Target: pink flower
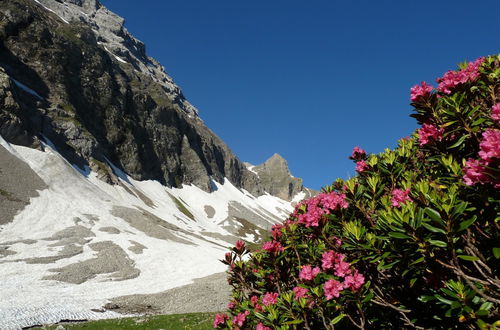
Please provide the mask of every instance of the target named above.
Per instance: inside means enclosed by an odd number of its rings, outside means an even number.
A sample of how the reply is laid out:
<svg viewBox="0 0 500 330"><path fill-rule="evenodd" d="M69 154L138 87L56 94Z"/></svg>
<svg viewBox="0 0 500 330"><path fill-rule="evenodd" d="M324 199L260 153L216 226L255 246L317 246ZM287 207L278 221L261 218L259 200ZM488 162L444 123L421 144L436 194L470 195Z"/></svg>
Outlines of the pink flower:
<svg viewBox="0 0 500 330"><path fill-rule="evenodd" d="M360 288L365 282L365 278L361 273L360 275L356 269L353 274L347 275L344 280L343 286L346 288L351 288L352 290L356 290Z"/></svg>
<svg viewBox="0 0 500 330"><path fill-rule="evenodd" d="M332 279L325 282L324 287L324 293L326 297L327 300L331 300L335 297L339 297L340 296L340 292L343 290L343 286L339 281L335 280Z"/></svg>
<svg viewBox="0 0 500 330"><path fill-rule="evenodd" d="M464 174L463 179L465 184L469 186L475 185L475 184L479 183L483 184L488 182L489 180L488 176L485 174L486 170L484 166L480 160L476 160L471 158L467 161L463 170Z"/></svg>
<svg viewBox="0 0 500 330"><path fill-rule="evenodd" d="M235 301L231 301L227 304L227 308L231 310L232 308L233 310L236 306L236 302Z"/></svg>
<svg viewBox="0 0 500 330"><path fill-rule="evenodd" d="M221 325L225 324L225 321L229 319L229 316L225 314L217 313L213 322L213 328L218 328L220 324Z"/></svg>
<svg viewBox="0 0 500 330"><path fill-rule="evenodd" d="M402 203L404 203L407 201L411 201L411 198L408 196L410 192L410 188L409 188L405 190L399 189L394 189L392 192L392 197L391 201L393 207L400 207Z"/></svg>
<svg viewBox="0 0 500 330"><path fill-rule="evenodd" d="M500 103L498 103L494 105L491 110L491 118L499 124L500 124Z"/></svg>
<svg viewBox="0 0 500 330"><path fill-rule="evenodd" d="M453 90L458 86L466 83L475 81L479 76L479 68L484 61L484 58L478 58L475 62L470 62L466 68L458 71L449 71L445 73L443 77L437 79L438 85L437 90L442 93L447 94L451 94Z"/></svg>
<svg viewBox="0 0 500 330"><path fill-rule="evenodd" d="M258 304L259 298L257 296L252 296L250 299L250 301L253 307L257 302Z"/></svg>
<svg viewBox="0 0 500 330"><path fill-rule="evenodd" d="M256 327L256 330L272 330L271 328L266 326L262 323L258 323Z"/></svg>
<svg viewBox="0 0 500 330"><path fill-rule="evenodd" d="M418 129L419 139L421 147L422 146L429 143L429 138L431 138L436 141L440 141L444 132L444 128L438 129L434 126L429 124L424 124L423 123L422 128Z"/></svg>
<svg viewBox="0 0 500 330"><path fill-rule="evenodd" d="M482 135L482 140L480 143L480 149L479 153L480 158L484 160L488 164L495 158L500 160L500 130L491 129L487 129Z"/></svg>
<svg viewBox="0 0 500 330"><path fill-rule="evenodd" d="M256 330L272 330L272 329L266 326L262 323L258 323L256 327Z"/></svg>
<svg viewBox="0 0 500 330"><path fill-rule="evenodd" d="M244 242L240 240L238 240L235 245L236 250L242 252L244 250L245 246Z"/></svg>
<svg viewBox="0 0 500 330"><path fill-rule="evenodd" d="M360 173L361 173L368 169L369 167L369 165L363 160L361 160L356 163L356 171Z"/></svg>
<svg viewBox="0 0 500 330"><path fill-rule="evenodd" d="M329 193L323 193L319 195L316 197L316 201L322 205L324 207L331 210L335 210L343 208L347 208L349 204L346 201L346 195L335 192L331 192Z"/></svg>
<svg viewBox="0 0 500 330"><path fill-rule="evenodd" d="M423 81L420 85L416 85L410 89L410 93L411 97L410 98L412 102L418 102L425 98L427 98L430 94L432 92L433 88L432 86Z"/></svg>
<svg viewBox="0 0 500 330"><path fill-rule="evenodd" d="M284 251L284 249L280 242L275 241L273 240L274 241L269 241L264 243L262 246L263 249L271 253L277 254L276 253Z"/></svg>
<svg viewBox="0 0 500 330"><path fill-rule="evenodd" d="M325 270L333 268L335 264L344 260L345 256L342 254L336 253L335 251L329 250L325 251L322 255L322 268Z"/></svg>
<svg viewBox="0 0 500 330"><path fill-rule="evenodd" d="M272 305L277 303L278 293L266 293L263 298L262 301L262 303L266 306Z"/></svg>
<svg viewBox="0 0 500 330"><path fill-rule="evenodd" d="M301 298L307 297L308 289L301 287L296 287L292 289L295 295L295 300L299 300Z"/></svg>
<svg viewBox="0 0 500 330"><path fill-rule="evenodd" d="M340 277L344 277L349 274L351 273L350 266L350 264L344 261L341 261L334 265L335 271L335 275Z"/></svg>
<svg viewBox="0 0 500 330"><path fill-rule="evenodd" d="M282 224L276 224L272 226L272 236L275 240L280 238L282 235L283 234L282 229L282 228L286 227Z"/></svg>
<svg viewBox="0 0 500 330"><path fill-rule="evenodd" d="M233 319L233 324L240 326L243 326L244 322L245 323L247 315L251 314L250 313L249 311L245 311L245 312L240 313L236 315Z"/></svg>
<svg viewBox="0 0 500 330"><path fill-rule="evenodd" d="M311 265L304 265L306 266L302 266L302 268L299 274L299 278L306 281L313 280L320 272L320 268L318 267L314 267L313 269Z"/></svg>
<svg viewBox="0 0 500 330"><path fill-rule="evenodd" d="M307 212L298 216L298 222L303 224L307 227L315 227L319 226L319 222L323 214L328 213L323 209L317 206L310 206L307 208Z"/></svg>
<svg viewBox="0 0 500 330"><path fill-rule="evenodd" d="M362 149L361 148L356 146L356 147L353 148L352 154L350 158L354 160L360 160L366 157L366 152Z"/></svg>

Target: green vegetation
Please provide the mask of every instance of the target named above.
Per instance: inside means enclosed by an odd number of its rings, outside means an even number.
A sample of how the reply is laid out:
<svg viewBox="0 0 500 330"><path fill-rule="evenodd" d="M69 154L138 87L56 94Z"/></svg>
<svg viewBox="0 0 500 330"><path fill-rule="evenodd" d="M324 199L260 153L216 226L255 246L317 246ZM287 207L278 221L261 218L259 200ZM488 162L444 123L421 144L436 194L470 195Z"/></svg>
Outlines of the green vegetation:
<svg viewBox="0 0 500 330"><path fill-rule="evenodd" d="M179 211L180 211L185 215L192 220L196 220L195 219L193 215L184 205L181 201L174 196L167 192L170 197L174 202Z"/></svg>
<svg viewBox="0 0 500 330"><path fill-rule="evenodd" d="M212 321L215 313L189 313L187 314L164 315L158 316L148 316L128 318L95 321L80 323L69 323L63 325L65 329L70 329L74 330L87 329L114 330L118 329L123 330L134 329L155 330L159 329L172 330L205 330L212 329ZM57 325L42 327L42 329L56 329Z"/></svg>
<svg viewBox="0 0 500 330"><path fill-rule="evenodd" d="M357 176L345 181L340 179L323 189L321 194L300 203L284 223L273 226L272 240L263 244L262 250L252 254L241 240L226 254L224 262L229 266L229 282L233 288L228 314L217 314L214 323L222 328L257 329L261 330L282 329L497 329L500 325L500 173L500 56L490 56L461 66L460 70L445 73L436 89L424 82L411 89L412 115L421 127L410 137L401 139L394 150L387 149L379 155L367 155L360 147L355 147L350 158L356 162Z"/></svg>

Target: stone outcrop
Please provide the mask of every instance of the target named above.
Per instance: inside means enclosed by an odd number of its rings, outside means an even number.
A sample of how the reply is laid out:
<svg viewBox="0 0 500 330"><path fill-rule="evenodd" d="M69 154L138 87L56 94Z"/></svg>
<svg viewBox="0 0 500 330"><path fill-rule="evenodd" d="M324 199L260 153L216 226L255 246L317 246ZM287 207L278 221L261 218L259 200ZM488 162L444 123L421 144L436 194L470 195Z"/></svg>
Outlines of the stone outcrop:
<svg viewBox="0 0 500 330"><path fill-rule="evenodd" d="M197 111L184 97L180 89L166 73L159 63L146 55L145 45L127 32L122 18L111 12L96 0L9 0L0 2L0 134L9 142L34 147L43 147L39 140L51 141L69 161L83 168L88 166L100 173L100 178L110 182L115 182L108 162L113 163L137 180L157 180L166 185L177 187L183 184L193 184L207 191L213 189L210 178L221 183L227 178L236 186L244 189L257 196L268 192L289 200L302 187L300 179L286 178L288 172L274 160L262 165L262 175L253 173L235 156L225 143L204 124Z"/></svg>

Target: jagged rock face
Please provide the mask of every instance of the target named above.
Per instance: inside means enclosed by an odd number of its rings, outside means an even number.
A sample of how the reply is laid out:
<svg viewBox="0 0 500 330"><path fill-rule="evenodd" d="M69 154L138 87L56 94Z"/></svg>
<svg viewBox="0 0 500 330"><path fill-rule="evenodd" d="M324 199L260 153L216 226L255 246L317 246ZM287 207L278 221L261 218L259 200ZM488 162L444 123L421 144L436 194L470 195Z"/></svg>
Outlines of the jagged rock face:
<svg viewBox="0 0 500 330"><path fill-rule="evenodd" d="M269 161L262 165L262 175L257 175L248 169L213 132L205 126L197 111L184 97L180 89L166 73L159 63L146 55L145 45L130 34L123 26L124 20L94 0L11 0L0 2L0 134L9 142L39 148L39 138L46 138L55 144L60 152L71 162L81 166L89 165L93 169L105 168L108 160L120 167L134 179L143 180L152 179L176 188L183 184L193 184L207 191L212 189L211 178L220 183L227 177L236 187L245 189L255 196L268 192L289 200L302 189L301 179L292 178L285 163L286 169L276 161ZM109 182L117 181L104 172L102 177Z"/></svg>
<svg viewBox="0 0 500 330"><path fill-rule="evenodd" d="M265 191L272 195L288 201L292 200L294 196L303 191L307 192L307 196L311 196L311 192L305 189L302 182L302 179L293 177L289 170L287 162L283 157L278 154L275 154L262 164L250 167L252 171L258 174L259 181Z"/></svg>
<svg viewBox="0 0 500 330"><path fill-rule="evenodd" d="M184 98L179 89L156 62L145 55L144 45L132 37L123 27L123 20L94 1L57 2L53 0L42 2L60 17L32 0L13 0L0 2L0 65L4 70L0 75L0 134L10 142L31 146L36 145L36 137L42 135L50 139L71 162L86 165L96 160L102 164L108 159L117 164L133 177L140 180L154 179L172 186L191 183L210 191L210 176L220 183L225 176L238 187L244 187L255 195L263 193L254 174L248 171L223 142L203 124L196 111ZM7 75L30 89L23 89L10 83Z"/></svg>

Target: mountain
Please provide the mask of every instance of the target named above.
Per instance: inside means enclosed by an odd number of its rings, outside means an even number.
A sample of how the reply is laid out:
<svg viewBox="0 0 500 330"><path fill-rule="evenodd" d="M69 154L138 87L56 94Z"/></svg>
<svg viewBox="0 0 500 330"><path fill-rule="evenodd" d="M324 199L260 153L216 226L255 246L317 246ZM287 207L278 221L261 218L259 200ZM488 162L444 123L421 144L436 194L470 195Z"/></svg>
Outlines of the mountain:
<svg viewBox="0 0 500 330"><path fill-rule="evenodd" d="M220 261L229 245L241 238L250 243L260 242L271 225L281 222L292 210L292 204L316 192L303 187L302 180L292 176L284 159L277 154L256 167L242 162L219 137L204 124L197 109L186 100L181 90L158 62L146 55L146 46L125 30L124 20L95 0L0 0L0 293L0 328L17 328L67 320L104 318L120 316L109 308L111 299L128 295L150 295L191 283L193 279L224 271L224 266Z"/></svg>

